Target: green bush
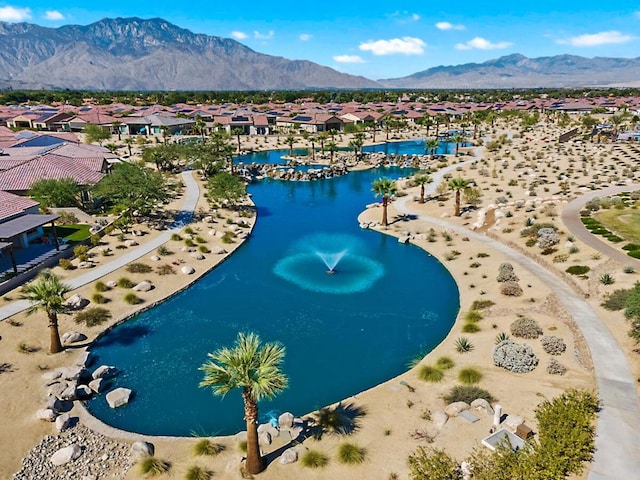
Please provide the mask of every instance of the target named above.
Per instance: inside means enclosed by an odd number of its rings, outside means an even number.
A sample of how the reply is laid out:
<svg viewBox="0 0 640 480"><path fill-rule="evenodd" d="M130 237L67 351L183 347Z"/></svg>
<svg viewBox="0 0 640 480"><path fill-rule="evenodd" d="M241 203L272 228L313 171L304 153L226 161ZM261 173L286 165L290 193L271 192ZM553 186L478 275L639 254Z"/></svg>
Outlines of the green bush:
<svg viewBox="0 0 640 480"><path fill-rule="evenodd" d="M182 240L181 236L176 233L172 234L171 237L170 237L172 241L180 241Z"/></svg>
<svg viewBox="0 0 640 480"><path fill-rule="evenodd" d="M152 267L146 264L142 263L134 262L135 263L131 263L126 266L126 270L130 273L149 273L153 270Z"/></svg>
<svg viewBox="0 0 640 480"><path fill-rule="evenodd" d="M618 289L608 294L601 306L608 310L613 311L618 311L624 309L627 301L633 289Z"/></svg>
<svg viewBox="0 0 640 480"><path fill-rule="evenodd" d="M168 264L163 264L165 265L160 265L156 267L156 270L158 274L164 276L164 275L175 274L175 270L172 266Z"/></svg>
<svg viewBox="0 0 640 480"><path fill-rule="evenodd" d="M590 271L590 267L588 266L576 265L568 267L565 271L568 273L572 275L583 275Z"/></svg>
<svg viewBox="0 0 640 480"><path fill-rule="evenodd" d="M640 259L640 250L632 250L627 253L627 255L633 258L635 258Z"/></svg>
<svg viewBox="0 0 640 480"><path fill-rule="evenodd" d="M338 448L338 459L340 463L347 464L359 464L364 462L366 453L365 449L355 444L346 442L348 443L342 443Z"/></svg>
<svg viewBox="0 0 640 480"><path fill-rule="evenodd" d="M640 245L631 243L629 243L622 247L623 250L631 251L636 250L640 250Z"/></svg>
<svg viewBox="0 0 640 480"><path fill-rule="evenodd" d="M75 268L73 264L70 260L65 258L61 258L59 261L59 265L62 269L66 270L70 270Z"/></svg>
<svg viewBox="0 0 640 480"><path fill-rule="evenodd" d="M444 397L444 401L448 404L461 401L471 404L475 399L481 398L486 399L489 403L493 403L496 399L486 390L475 386L463 385L455 385Z"/></svg>
<svg viewBox="0 0 640 480"><path fill-rule="evenodd" d="M142 303L143 300L134 293L130 292L125 295L123 299L127 304L132 305L136 305L140 303Z"/></svg>
<svg viewBox="0 0 640 480"><path fill-rule="evenodd" d="M458 380L465 385L472 385L480 382L483 376L481 372L474 368L465 368L460 371L458 375Z"/></svg>
<svg viewBox="0 0 640 480"><path fill-rule="evenodd" d="M434 383L440 382L444 377L443 371L435 367L428 365L422 365L418 371L418 378L424 381Z"/></svg>
<svg viewBox="0 0 640 480"><path fill-rule="evenodd" d="M204 245L199 245L198 247L198 251L201 253L205 254L210 253L210 251L208 247Z"/></svg>
<svg viewBox="0 0 640 480"><path fill-rule="evenodd" d="M209 471L199 466L192 466L187 469L184 478L186 480L209 480L213 474Z"/></svg>
<svg viewBox="0 0 640 480"><path fill-rule="evenodd" d="M163 256L167 256L171 254L172 253L166 246L162 245L157 249L157 251L158 255Z"/></svg>
<svg viewBox="0 0 640 480"><path fill-rule="evenodd" d="M476 333L480 331L482 331L481 330L480 326L476 323L470 322L468 322L463 325L462 330L463 333Z"/></svg>
<svg viewBox="0 0 640 480"><path fill-rule="evenodd" d="M452 368L455 366L455 362L450 358L445 356L438 358L436 362L436 367L442 370L447 370Z"/></svg>
<svg viewBox="0 0 640 480"><path fill-rule="evenodd" d="M142 475L155 476L160 474L165 473L170 469L170 463L152 456L147 456L142 459L139 464L139 468Z"/></svg>
<svg viewBox="0 0 640 480"><path fill-rule="evenodd" d="M472 351L475 348L473 344L465 337L460 337L456 340L455 345L456 351L459 353L464 353Z"/></svg>
<svg viewBox="0 0 640 480"><path fill-rule="evenodd" d="M323 453L316 450L312 450L310 449L303 454L300 460L302 466L310 468L323 468L328 464L329 460L328 456Z"/></svg>
<svg viewBox="0 0 640 480"><path fill-rule="evenodd" d="M472 303L471 308L471 310L480 310L491 307L492 306L496 303L490 300L476 300Z"/></svg>
<svg viewBox="0 0 640 480"><path fill-rule="evenodd" d="M184 242L185 246L190 247L194 247L195 245L194 241L188 238L184 240Z"/></svg>
<svg viewBox="0 0 640 480"><path fill-rule="evenodd" d="M95 291L98 292L104 292L109 290L109 287L102 281L97 281L94 286Z"/></svg>
<svg viewBox="0 0 640 480"><path fill-rule="evenodd" d="M73 250L74 256L77 258L82 257L87 255L89 249L87 245L77 245Z"/></svg>
<svg viewBox="0 0 640 480"><path fill-rule="evenodd" d="M188 235L190 235L194 233L194 231L191 227L187 227L184 229L184 233Z"/></svg>
<svg viewBox="0 0 640 480"><path fill-rule="evenodd" d="M241 452L246 453L247 451L247 441L245 440L238 442L238 448Z"/></svg>
<svg viewBox="0 0 640 480"><path fill-rule="evenodd" d="M117 282L118 287L126 289L131 288L135 285L131 280L126 277L121 277Z"/></svg>
<svg viewBox="0 0 640 480"><path fill-rule="evenodd" d="M471 310L466 313L464 318L466 322L472 322L474 323L480 321L483 317L482 313L476 310Z"/></svg>
<svg viewBox="0 0 640 480"><path fill-rule="evenodd" d="M111 319L112 315L110 311L104 308L100 307L92 307L80 312L75 315L74 320L77 324L84 323L87 327L91 327L103 324L105 322Z"/></svg>
<svg viewBox="0 0 640 480"><path fill-rule="evenodd" d="M459 480L463 479L460 464L456 460L443 450L434 449L430 448L418 447L416 451L410 455L408 461L410 469L410 476L411 480Z"/></svg>
<svg viewBox="0 0 640 480"><path fill-rule="evenodd" d="M94 293L92 296L92 301L97 304L103 304L108 303L109 299L100 293Z"/></svg>
<svg viewBox="0 0 640 480"><path fill-rule="evenodd" d="M207 240L200 236L198 236L195 238L195 242L200 244L207 243Z"/></svg>
<svg viewBox="0 0 640 480"><path fill-rule="evenodd" d="M194 445L193 449L194 455L202 456L205 455L210 456L214 456L218 454L224 450L224 445L217 443L212 442L207 439L201 439Z"/></svg>
<svg viewBox="0 0 640 480"><path fill-rule="evenodd" d="M225 232L221 238L222 243L227 244L235 243L234 242L235 234L232 232Z"/></svg>

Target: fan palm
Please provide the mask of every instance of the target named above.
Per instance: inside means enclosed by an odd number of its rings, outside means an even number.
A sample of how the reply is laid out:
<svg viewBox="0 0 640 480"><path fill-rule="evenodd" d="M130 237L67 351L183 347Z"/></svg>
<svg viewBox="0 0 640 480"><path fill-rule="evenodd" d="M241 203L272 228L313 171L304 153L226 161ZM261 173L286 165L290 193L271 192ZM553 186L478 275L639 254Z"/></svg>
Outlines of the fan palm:
<svg viewBox="0 0 640 480"><path fill-rule="evenodd" d="M264 470L265 464L259 449L257 428L258 424L258 401L273 398L287 387L289 381L280 368L285 352L285 347L276 342L263 344L258 335L251 333L245 334L239 333L233 348L223 347L207 355L210 359L199 369L204 371L204 380L200 383L200 387L211 387L214 394L223 396L235 388L241 388L247 429L247 448L246 471L251 474L257 474Z"/></svg>
<svg viewBox="0 0 640 480"><path fill-rule="evenodd" d="M448 185L450 189L455 191L455 209L454 216L461 216L460 207L460 192L465 189L469 188L470 182L460 177L449 180Z"/></svg>
<svg viewBox="0 0 640 480"><path fill-rule="evenodd" d="M427 138L425 142L425 148L430 154L430 160L433 160L435 152L436 152L439 146L439 142L437 138L433 137L434 138Z"/></svg>
<svg viewBox="0 0 640 480"><path fill-rule="evenodd" d="M463 135L459 134L455 134L452 138L453 142L455 142L455 156L458 157L459 155L459 148L460 144L464 142L465 139Z"/></svg>
<svg viewBox="0 0 640 480"><path fill-rule="evenodd" d="M289 156L292 157L293 155L293 145L294 145L296 140L294 136L292 135L288 135L285 140L285 144L286 142L289 146Z"/></svg>
<svg viewBox="0 0 640 480"><path fill-rule="evenodd" d="M420 199L419 203L423 204L424 202L425 204L425 185L430 183L434 181L433 180L429 175L423 174L419 174L414 177L414 181L416 184L421 186L420 195Z"/></svg>
<svg viewBox="0 0 640 480"><path fill-rule="evenodd" d="M382 204L383 208L382 223L383 227L388 225L388 217L387 210L389 198L393 196L397 192L397 187L396 182L388 178L381 178L374 181L372 190L376 197L382 197Z"/></svg>
<svg viewBox="0 0 640 480"><path fill-rule="evenodd" d="M40 310L45 311L49 319L50 341L50 354L58 353L64 350L60 338L58 326L58 314L63 313L68 310L64 303L64 295L71 291L71 287L61 282L60 278L52 273L48 270L43 270L33 282L23 287L19 298L29 300L32 304L27 311L28 316Z"/></svg>

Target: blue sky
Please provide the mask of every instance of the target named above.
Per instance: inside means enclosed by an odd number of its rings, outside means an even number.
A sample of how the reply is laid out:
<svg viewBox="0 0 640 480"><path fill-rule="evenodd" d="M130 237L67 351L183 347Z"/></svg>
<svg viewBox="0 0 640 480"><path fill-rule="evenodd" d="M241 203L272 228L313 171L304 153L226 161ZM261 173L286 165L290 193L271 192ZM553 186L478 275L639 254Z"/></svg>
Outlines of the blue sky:
<svg viewBox="0 0 640 480"><path fill-rule="evenodd" d="M7 3L0 0L0 20L13 22L24 21L52 27L68 24L88 24L105 17L160 17L191 31L235 39L259 52L294 59L306 59L341 71L374 79L400 77L436 66L484 61L513 53L534 57L566 53L590 57L597 56L640 57L640 2L612 2L541 0L535 2L463 0L447 1L414 0L307 2L303 0L247 1L215 1L193 0L188 2L157 0L150 2L78 1L39 0Z"/></svg>

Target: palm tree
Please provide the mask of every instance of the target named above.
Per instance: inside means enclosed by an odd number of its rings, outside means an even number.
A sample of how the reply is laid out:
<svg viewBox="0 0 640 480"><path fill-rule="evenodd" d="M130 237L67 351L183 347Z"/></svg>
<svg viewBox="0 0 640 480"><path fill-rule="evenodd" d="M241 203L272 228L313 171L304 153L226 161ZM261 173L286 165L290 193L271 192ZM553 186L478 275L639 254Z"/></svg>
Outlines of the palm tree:
<svg viewBox="0 0 640 480"><path fill-rule="evenodd" d="M292 135L288 135L285 140L285 144L286 142L289 146L289 156L292 157L293 155L293 146L295 142L295 137Z"/></svg>
<svg viewBox="0 0 640 480"><path fill-rule="evenodd" d="M65 349L61 343L58 326L58 314L63 313L68 310L64 303L64 295L71 291L71 287L61 282L61 279L49 270L43 270L33 282L23 287L19 298L29 300L32 304L27 311L28 316L40 310L45 311L49 319L50 341L50 353L53 354L61 352Z"/></svg>
<svg viewBox="0 0 640 480"><path fill-rule="evenodd" d="M455 157L459 157L459 148L460 144L464 142L465 139L463 135L456 133L452 138L452 139L455 143L456 146L455 151Z"/></svg>
<svg viewBox="0 0 640 480"><path fill-rule="evenodd" d="M423 174L417 174L414 178L415 185L416 184L421 186L420 196L420 200L419 203L424 204L425 202L425 185L430 183L434 181L433 180L429 175Z"/></svg>
<svg viewBox="0 0 640 480"><path fill-rule="evenodd" d="M238 153L241 153L241 142L240 137L243 133L244 135L244 130L241 128L233 128L231 132L231 134L236 136L237 140L238 148Z"/></svg>
<svg viewBox="0 0 640 480"><path fill-rule="evenodd" d="M470 182L460 177L449 180L448 185L450 189L455 191L455 209L454 216L461 216L460 207L460 194L461 190L466 190L469 186Z"/></svg>
<svg viewBox="0 0 640 480"><path fill-rule="evenodd" d="M328 141L329 135L327 132L322 132L318 134L318 140L320 144L321 148L321 152L323 156L325 153L325 143L327 139Z"/></svg>
<svg viewBox="0 0 640 480"><path fill-rule="evenodd" d="M128 137L129 138L125 138L124 142L126 145L128 149L129 156L133 155L132 154L132 148L131 148L134 141L132 138Z"/></svg>
<svg viewBox="0 0 640 480"><path fill-rule="evenodd" d="M378 197L382 197L383 214L382 215L382 225L387 227L388 223L388 219L387 210L389 198L393 196L397 192L397 187L396 182L388 178L384 177L374 181L372 190L374 193L376 198Z"/></svg>
<svg viewBox="0 0 640 480"><path fill-rule="evenodd" d="M330 142L328 142L327 147L330 153L330 164L332 164L334 160L334 154L337 150L338 148L336 142L332 141Z"/></svg>
<svg viewBox="0 0 640 480"><path fill-rule="evenodd" d="M436 136L431 138L427 138L425 142L425 146L426 150L430 153L430 160L433 160L435 152L436 152L439 146L439 142Z"/></svg>
<svg viewBox="0 0 640 480"><path fill-rule="evenodd" d="M118 141L122 140L121 139L121 132L120 127L122 124L122 122L117 120L114 120L112 123L112 127L115 129L118 136Z"/></svg>
<svg viewBox="0 0 640 480"><path fill-rule="evenodd" d="M315 162L315 148L316 136L312 135L311 134L308 138L309 142L311 143L311 147L312 161Z"/></svg>
<svg viewBox="0 0 640 480"><path fill-rule="evenodd" d="M206 127L206 123L202 118L200 115L196 115L195 119L194 130L197 133L201 136L202 143L204 143L204 134Z"/></svg>
<svg viewBox="0 0 640 480"><path fill-rule="evenodd" d="M200 387L211 387L214 394L224 396L234 388L241 388L244 405L244 414L247 430L247 450L246 469L249 474L256 474L262 472L266 466L259 449L257 426L258 426L258 401L272 398L283 391L288 385L288 379L280 369L285 353L285 347L278 343L262 343L258 335L252 333L244 334L240 332L232 348L221 348L212 353L208 353L209 360L201 366L200 370L204 371L204 380L200 383Z"/></svg>

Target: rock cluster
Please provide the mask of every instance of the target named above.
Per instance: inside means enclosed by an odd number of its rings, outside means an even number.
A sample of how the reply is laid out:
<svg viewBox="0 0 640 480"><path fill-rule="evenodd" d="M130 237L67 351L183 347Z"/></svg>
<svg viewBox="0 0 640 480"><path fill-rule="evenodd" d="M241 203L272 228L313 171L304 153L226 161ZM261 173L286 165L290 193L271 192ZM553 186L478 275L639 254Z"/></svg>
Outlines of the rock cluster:
<svg viewBox="0 0 640 480"><path fill-rule="evenodd" d="M506 369L515 373L527 373L535 369L538 364L538 358L534 353L530 345L526 344L519 344L507 339L496 345L493 352L493 361L495 365Z"/></svg>
<svg viewBox="0 0 640 480"><path fill-rule="evenodd" d="M65 478L71 478L80 480L123 479L131 466L130 449L129 445L125 443L120 443L93 432L81 425L76 426L58 435L44 437L41 442L32 449L22 461L22 468L13 476L13 480L59 480Z"/></svg>

